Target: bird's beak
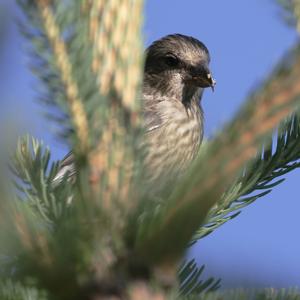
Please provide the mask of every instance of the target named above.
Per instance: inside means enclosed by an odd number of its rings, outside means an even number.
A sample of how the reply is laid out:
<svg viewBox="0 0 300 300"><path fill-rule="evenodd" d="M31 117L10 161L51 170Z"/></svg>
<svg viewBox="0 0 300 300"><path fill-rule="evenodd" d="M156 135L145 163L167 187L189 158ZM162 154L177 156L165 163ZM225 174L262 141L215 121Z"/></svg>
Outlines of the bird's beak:
<svg viewBox="0 0 300 300"><path fill-rule="evenodd" d="M216 84L216 80L213 77L209 69L206 67L201 66L201 67L195 69L192 75L192 77L191 82L195 85L204 88L211 87L212 91L214 91L214 88Z"/></svg>
<svg viewBox="0 0 300 300"><path fill-rule="evenodd" d="M207 77L206 75L210 88L211 86L211 88L214 93L214 88L216 84L216 80L212 77L211 73L207 73Z"/></svg>

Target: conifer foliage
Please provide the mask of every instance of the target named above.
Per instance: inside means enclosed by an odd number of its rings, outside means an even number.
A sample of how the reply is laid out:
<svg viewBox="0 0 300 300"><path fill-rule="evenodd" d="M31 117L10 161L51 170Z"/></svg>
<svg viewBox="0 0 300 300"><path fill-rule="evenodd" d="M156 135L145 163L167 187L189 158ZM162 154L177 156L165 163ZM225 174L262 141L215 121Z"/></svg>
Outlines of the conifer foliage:
<svg viewBox="0 0 300 300"><path fill-rule="evenodd" d="M269 77L245 102L239 113L205 146L193 166L177 186L157 197L151 198L140 180L143 169L143 152L137 146L142 135L140 94L143 69L143 49L141 29L143 16L143 0L17 0L27 20L20 27L30 46L31 68L40 80L40 100L48 105L49 122L56 122L58 136L73 149L77 170L76 180L69 180L68 174L57 184L52 183L60 163L51 161L51 151L43 143L30 136L21 137L10 160L10 175L13 185L1 176L0 246L1 262L0 299L79 299L126 299L130 300L149 299L300 299L300 293L296 290L233 291L219 292L220 281L213 278L202 279L204 266L198 267L193 260L182 263L187 247L238 215L241 209L267 194L285 179L281 176L300 166L300 116L297 110L300 98L300 49L298 44L282 59ZM300 28L300 1L282 1L289 20Z"/></svg>

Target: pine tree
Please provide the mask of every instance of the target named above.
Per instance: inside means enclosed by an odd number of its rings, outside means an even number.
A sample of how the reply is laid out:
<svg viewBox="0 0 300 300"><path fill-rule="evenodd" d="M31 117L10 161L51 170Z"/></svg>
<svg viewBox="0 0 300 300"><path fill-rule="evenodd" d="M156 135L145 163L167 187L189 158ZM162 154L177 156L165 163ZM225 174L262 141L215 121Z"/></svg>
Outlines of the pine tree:
<svg viewBox="0 0 300 300"><path fill-rule="evenodd" d="M59 137L73 149L78 173L74 183L66 177L57 185L52 184L60 162L51 162L49 149L40 141L28 136L20 138L10 162L10 170L13 175L7 181L5 174L1 177L0 228L1 277L0 290L1 299L145 299L300 299L300 293L296 290L235 291L216 292L221 282L212 278L200 281L204 266L199 268L193 260L182 262L186 248L209 234L224 223L237 216L242 208L264 196L284 180L282 176L300 166L300 115L297 109L300 98L300 47L296 44L278 64L265 82L249 97L240 111L202 150L193 166L172 192L164 193L163 199L152 198L146 193L140 180L143 156L137 146L142 132L139 96L143 65L143 50L141 30L143 11L143 0L83 0L79 1L55 0L18 0L28 21L19 28L31 43L32 69L41 80L40 100L50 105L51 121L56 122ZM300 28L300 1L283 1L287 19Z"/></svg>

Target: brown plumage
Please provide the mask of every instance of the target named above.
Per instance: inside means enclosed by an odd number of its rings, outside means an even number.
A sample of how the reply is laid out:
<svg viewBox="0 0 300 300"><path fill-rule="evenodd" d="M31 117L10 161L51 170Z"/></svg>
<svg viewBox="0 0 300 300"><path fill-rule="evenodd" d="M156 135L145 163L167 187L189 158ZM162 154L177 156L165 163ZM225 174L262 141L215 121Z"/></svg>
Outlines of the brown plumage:
<svg viewBox="0 0 300 300"><path fill-rule="evenodd" d="M149 182L159 182L164 178L175 178L186 170L197 153L203 137L203 113L201 107L201 99L204 87L214 87L215 83L208 68L210 59L208 51L204 44L194 38L182 35L176 34L167 36L153 43L146 51L146 56L143 86L143 104L145 137L142 144L146 145L147 153L145 159L146 171ZM72 160L72 156L68 155L66 160L62 161L61 168L55 179L59 181L67 173L74 173L74 166Z"/></svg>
<svg viewBox="0 0 300 300"><path fill-rule="evenodd" d="M143 86L144 118L144 124L146 131L145 142L148 148L145 164L151 181L159 181L163 178L174 178L184 172L198 152L203 136L203 113L200 102L204 87L214 87L215 83L208 68L210 59L208 51L204 44L194 38L176 34L167 36L153 43L146 51L145 75Z"/></svg>

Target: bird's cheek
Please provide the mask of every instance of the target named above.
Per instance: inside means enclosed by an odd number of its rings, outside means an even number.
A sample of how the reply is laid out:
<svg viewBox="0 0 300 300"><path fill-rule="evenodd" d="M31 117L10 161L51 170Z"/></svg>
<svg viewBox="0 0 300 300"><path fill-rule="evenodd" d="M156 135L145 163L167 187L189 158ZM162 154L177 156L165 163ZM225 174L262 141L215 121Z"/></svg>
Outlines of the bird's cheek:
<svg viewBox="0 0 300 300"><path fill-rule="evenodd" d="M183 84L184 82L185 84L195 86L195 81L194 83L193 77L192 75L187 73L188 74L183 74L182 77Z"/></svg>
<svg viewBox="0 0 300 300"><path fill-rule="evenodd" d="M188 86L195 87L203 87L203 83L201 79L201 78L189 75L186 75L184 79L184 83Z"/></svg>

